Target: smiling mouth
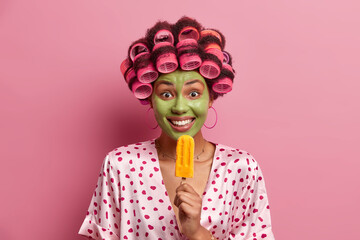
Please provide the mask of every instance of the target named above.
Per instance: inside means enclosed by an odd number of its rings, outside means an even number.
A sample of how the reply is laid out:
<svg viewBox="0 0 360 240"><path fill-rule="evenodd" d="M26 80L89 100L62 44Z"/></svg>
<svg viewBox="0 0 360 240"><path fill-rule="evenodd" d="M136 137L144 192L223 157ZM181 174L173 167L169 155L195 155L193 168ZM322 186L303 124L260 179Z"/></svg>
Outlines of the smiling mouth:
<svg viewBox="0 0 360 240"><path fill-rule="evenodd" d="M170 118L166 119L173 125L177 127L182 127L187 125L191 123L196 119L194 118L183 120L178 120L168 119Z"/></svg>
<svg viewBox="0 0 360 240"><path fill-rule="evenodd" d="M167 119L173 129L174 130L178 132L184 132L189 131L192 127L195 121L195 118L193 117L168 117Z"/></svg>

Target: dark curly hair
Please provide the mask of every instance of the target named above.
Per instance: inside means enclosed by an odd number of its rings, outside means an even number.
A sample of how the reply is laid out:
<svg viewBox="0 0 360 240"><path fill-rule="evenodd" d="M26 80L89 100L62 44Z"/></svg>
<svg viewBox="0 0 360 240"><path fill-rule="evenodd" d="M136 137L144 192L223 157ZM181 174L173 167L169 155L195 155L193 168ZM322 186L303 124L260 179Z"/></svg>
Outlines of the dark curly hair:
<svg viewBox="0 0 360 240"><path fill-rule="evenodd" d="M160 74L170 73L177 69L188 70L198 70L206 81L210 93L210 97L214 100L228 92L231 91L235 72L232 67L232 59L230 54L224 51L225 43L225 37L220 31L213 29L206 29L194 19L184 16L178 20L175 24L171 24L166 21L159 21L152 27L148 29L144 37L133 42L128 49L128 55L121 65L120 68L129 87L140 100L145 100L151 95L154 82Z"/></svg>

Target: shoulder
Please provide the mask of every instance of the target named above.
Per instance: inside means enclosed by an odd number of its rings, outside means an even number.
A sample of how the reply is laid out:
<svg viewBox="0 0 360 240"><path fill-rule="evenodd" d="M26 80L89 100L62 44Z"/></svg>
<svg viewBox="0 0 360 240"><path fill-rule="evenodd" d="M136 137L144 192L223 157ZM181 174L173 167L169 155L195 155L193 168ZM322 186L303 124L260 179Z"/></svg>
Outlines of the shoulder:
<svg viewBox="0 0 360 240"><path fill-rule="evenodd" d="M140 142L122 146L116 148L109 152L106 157L110 162L116 163L118 164L122 162L125 163L132 160L137 159L142 158L146 156L150 157L154 157L156 149L155 148L155 144L154 140L148 140L146 141Z"/></svg>
<svg viewBox="0 0 360 240"><path fill-rule="evenodd" d="M241 149L227 146L220 144L216 144L216 149L214 159L218 161L221 161L220 165L226 165L230 168L234 167L238 167L252 169L257 169L258 167L258 163L255 159L253 155L246 151Z"/></svg>
<svg viewBox="0 0 360 240"><path fill-rule="evenodd" d="M116 148L111 151L110 151L108 155L112 155L112 154L116 155L120 155L123 153L131 154L131 151L135 153L136 152L140 152L148 150L146 149L153 146L154 146L155 143L154 140L148 140L146 141L141 142L125 145L121 146Z"/></svg>
<svg viewBox="0 0 360 240"><path fill-rule="evenodd" d="M230 180L233 179L236 183L238 179L239 182L245 184L257 182L263 179L262 173L260 167L258 163L253 156L247 151L235 148L217 144L217 148L214 160L213 165L219 175L223 174L225 179L226 178Z"/></svg>

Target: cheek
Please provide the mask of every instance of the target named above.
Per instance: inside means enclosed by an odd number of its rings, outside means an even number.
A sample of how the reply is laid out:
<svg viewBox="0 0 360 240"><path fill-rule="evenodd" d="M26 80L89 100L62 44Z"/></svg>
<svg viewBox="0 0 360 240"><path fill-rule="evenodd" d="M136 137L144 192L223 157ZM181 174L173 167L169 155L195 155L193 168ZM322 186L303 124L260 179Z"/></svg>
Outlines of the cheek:
<svg viewBox="0 0 360 240"><path fill-rule="evenodd" d="M198 101L193 103L192 106L193 104L192 108L195 114L200 117L202 116L206 116L208 111L208 101L204 100L202 101Z"/></svg>
<svg viewBox="0 0 360 240"><path fill-rule="evenodd" d="M157 120L161 119L164 114L161 109L161 106L159 109L159 106L154 106L154 113L155 117Z"/></svg>
<svg viewBox="0 0 360 240"><path fill-rule="evenodd" d="M159 99L153 99L156 101L152 102L155 104L153 105L155 117L158 119L162 118L168 111L169 107L169 103L162 101Z"/></svg>

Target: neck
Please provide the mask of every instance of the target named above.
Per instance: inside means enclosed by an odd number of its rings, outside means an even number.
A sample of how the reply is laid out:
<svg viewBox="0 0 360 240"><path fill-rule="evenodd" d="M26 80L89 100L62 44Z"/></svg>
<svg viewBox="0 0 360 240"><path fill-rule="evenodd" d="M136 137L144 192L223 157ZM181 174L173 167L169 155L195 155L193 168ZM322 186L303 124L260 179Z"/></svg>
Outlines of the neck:
<svg viewBox="0 0 360 240"><path fill-rule="evenodd" d="M164 132L162 132L158 139L157 137L157 142L161 149L161 151L167 155L171 156L176 157L176 149L177 141L170 137ZM202 152L207 141L204 139L201 130L193 137L195 143L194 156L196 156Z"/></svg>

